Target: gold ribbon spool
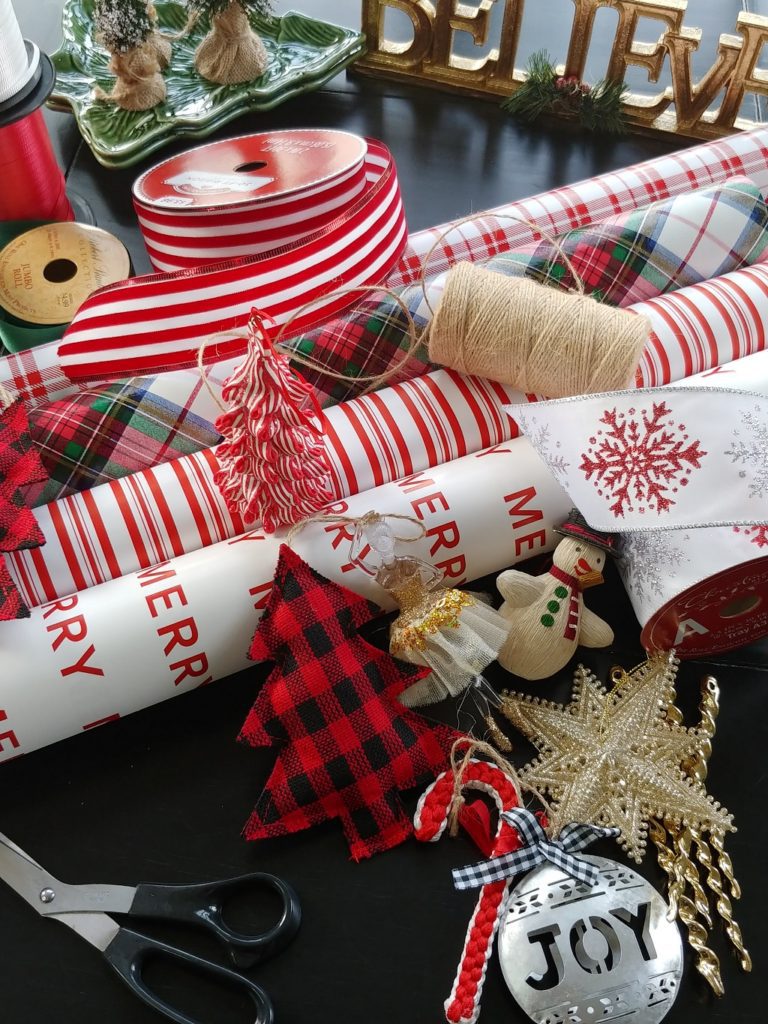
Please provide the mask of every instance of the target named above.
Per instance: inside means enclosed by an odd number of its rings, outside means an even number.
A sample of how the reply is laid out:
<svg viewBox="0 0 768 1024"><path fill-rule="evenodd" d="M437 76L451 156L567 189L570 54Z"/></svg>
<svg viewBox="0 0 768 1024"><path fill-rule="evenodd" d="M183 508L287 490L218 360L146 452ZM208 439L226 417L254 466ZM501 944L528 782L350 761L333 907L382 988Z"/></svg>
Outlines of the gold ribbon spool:
<svg viewBox="0 0 768 1024"><path fill-rule="evenodd" d="M114 236L99 228L70 222L41 225L18 236L0 251L0 304L6 312L20 320L31 324L52 325L69 323L80 306L98 288L127 278L130 274L130 258L125 246Z"/></svg>

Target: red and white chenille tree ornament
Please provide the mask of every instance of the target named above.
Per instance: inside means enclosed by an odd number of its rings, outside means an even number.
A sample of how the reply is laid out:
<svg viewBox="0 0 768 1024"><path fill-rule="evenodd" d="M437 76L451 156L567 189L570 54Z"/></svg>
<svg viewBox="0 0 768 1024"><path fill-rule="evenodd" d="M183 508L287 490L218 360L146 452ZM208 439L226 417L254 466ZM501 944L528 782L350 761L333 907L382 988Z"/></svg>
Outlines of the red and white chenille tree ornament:
<svg viewBox="0 0 768 1024"><path fill-rule="evenodd" d="M247 523L260 519L266 533L295 523L317 511L332 499L322 417L310 385L291 370L288 357L276 351L265 330L263 317L254 309L250 317L248 350L243 361L224 385L222 395L229 408L215 423L224 439L216 451L221 468L213 477L231 512L238 512Z"/></svg>

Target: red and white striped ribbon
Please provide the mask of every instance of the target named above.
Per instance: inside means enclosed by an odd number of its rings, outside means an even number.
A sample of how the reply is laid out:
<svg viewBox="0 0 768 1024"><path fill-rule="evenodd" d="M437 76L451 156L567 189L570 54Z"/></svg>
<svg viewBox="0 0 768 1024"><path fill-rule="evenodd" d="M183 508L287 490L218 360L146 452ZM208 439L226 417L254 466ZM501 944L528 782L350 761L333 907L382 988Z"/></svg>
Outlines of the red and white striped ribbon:
<svg viewBox="0 0 768 1024"><path fill-rule="evenodd" d="M254 306L273 319L277 328L292 318L296 333L306 331L350 305L356 297L338 293L353 286L381 284L398 263L408 237L395 164L385 145L369 139L361 168L366 188L344 207L340 206L331 221L295 239L295 219L284 225L287 241L255 256L239 256L222 262L137 278L97 291L80 308L58 349L63 370L70 380L107 380L195 365L199 347L210 335L242 330ZM244 337L210 344L205 362L235 357L246 351ZM296 313L312 300L312 306L296 317Z"/></svg>

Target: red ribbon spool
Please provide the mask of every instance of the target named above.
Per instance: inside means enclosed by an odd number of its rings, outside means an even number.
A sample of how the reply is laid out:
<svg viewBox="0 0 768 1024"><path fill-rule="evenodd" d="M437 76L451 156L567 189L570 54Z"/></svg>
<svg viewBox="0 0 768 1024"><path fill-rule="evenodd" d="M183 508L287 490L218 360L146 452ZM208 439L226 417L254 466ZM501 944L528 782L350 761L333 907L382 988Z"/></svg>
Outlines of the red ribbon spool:
<svg viewBox="0 0 768 1024"><path fill-rule="evenodd" d="M0 128L0 174L5 185L0 191L0 220L40 220L55 221L74 220L74 215L65 191L64 177L54 155L50 138L43 117L42 110L38 108L23 119Z"/></svg>

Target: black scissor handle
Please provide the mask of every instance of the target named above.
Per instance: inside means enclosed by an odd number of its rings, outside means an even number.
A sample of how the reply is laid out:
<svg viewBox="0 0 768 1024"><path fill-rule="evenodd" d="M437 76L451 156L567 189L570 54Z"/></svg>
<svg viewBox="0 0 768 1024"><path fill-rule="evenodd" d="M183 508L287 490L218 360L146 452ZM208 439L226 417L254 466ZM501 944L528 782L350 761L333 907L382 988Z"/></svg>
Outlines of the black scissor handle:
<svg viewBox="0 0 768 1024"><path fill-rule="evenodd" d="M298 897L292 887L280 878L269 873L254 873L234 878L193 885L171 885L139 884L129 912L131 916L167 920L205 928L226 945L233 963L240 968L249 967L278 953L293 939L300 925L301 913ZM254 935L243 934L232 929L223 919L223 905L239 892L253 886L267 887L278 893L283 905L283 912L279 921L266 932Z"/></svg>
<svg viewBox="0 0 768 1024"><path fill-rule="evenodd" d="M252 1024L273 1024L274 1018L272 1003L263 989L244 975L125 928L121 928L116 936L104 951L104 956L113 969L136 995L148 1005L177 1024L201 1024L199 1022L160 998L146 983L143 976L143 969L147 959L155 957L169 959L198 974L204 975L226 986L247 993L254 1005L257 1013Z"/></svg>

